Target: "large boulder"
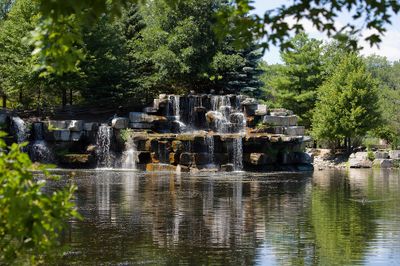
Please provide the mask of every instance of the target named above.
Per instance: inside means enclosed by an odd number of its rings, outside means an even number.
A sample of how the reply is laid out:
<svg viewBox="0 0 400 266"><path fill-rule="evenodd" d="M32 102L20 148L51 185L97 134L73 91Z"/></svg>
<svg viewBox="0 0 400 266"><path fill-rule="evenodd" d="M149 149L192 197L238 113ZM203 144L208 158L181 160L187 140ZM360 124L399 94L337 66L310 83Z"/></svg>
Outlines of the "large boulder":
<svg viewBox="0 0 400 266"><path fill-rule="evenodd" d="M298 117L296 115L282 116L277 116L267 115L265 116L264 117L263 122L268 125L277 126L296 126L298 121Z"/></svg>
<svg viewBox="0 0 400 266"><path fill-rule="evenodd" d="M259 104L258 103L257 108L255 111L255 115L259 116L263 116L267 114L268 110L267 106L264 104Z"/></svg>
<svg viewBox="0 0 400 266"><path fill-rule="evenodd" d="M129 121L132 123L152 123L156 121L166 121L167 119L166 117L162 116L150 115L146 113L140 112L130 112L129 115Z"/></svg>
<svg viewBox="0 0 400 266"><path fill-rule="evenodd" d="M389 151L389 157L392 159L400 159L400 150L393 150Z"/></svg>
<svg viewBox="0 0 400 266"><path fill-rule="evenodd" d="M111 122L112 127L116 129L124 129L128 127L129 121L127 118L121 117L115 117L117 118L113 118Z"/></svg>
<svg viewBox="0 0 400 266"><path fill-rule="evenodd" d="M350 155L349 160L349 167L352 168L371 168L373 164L373 162L372 161L368 159L368 152L358 152Z"/></svg>
<svg viewBox="0 0 400 266"><path fill-rule="evenodd" d="M384 151L377 151L373 153L375 154L374 155L375 159L389 159L389 153Z"/></svg>
<svg viewBox="0 0 400 266"><path fill-rule="evenodd" d="M47 127L48 125L49 130L56 130L67 129L67 128L69 124L67 121L63 120L48 120L47 122L46 120Z"/></svg>
<svg viewBox="0 0 400 266"><path fill-rule="evenodd" d="M289 127L285 127L284 134L291 136L304 136L305 134L305 127L303 126L287 126Z"/></svg>
<svg viewBox="0 0 400 266"><path fill-rule="evenodd" d="M153 124L151 123L129 123L129 128L134 129L151 129L153 126Z"/></svg>
<svg viewBox="0 0 400 266"><path fill-rule="evenodd" d="M293 115L293 111L282 108L274 108L276 109L271 109L270 111L270 115L273 116L284 116Z"/></svg>
<svg viewBox="0 0 400 266"><path fill-rule="evenodd" d="M211 123L210 124L214 123L223 119L223 116L221 112L217 111L210 111L206 113L206 117L207 123Z"/></svg>
<svg viewBox="0 0 400 266"><path fill-rule="evenodd" d="M385 169L389 168L393 168L393 161L395 160L389 159L375 159L373 162L373 167L376 168L383 168Z"/></svg>

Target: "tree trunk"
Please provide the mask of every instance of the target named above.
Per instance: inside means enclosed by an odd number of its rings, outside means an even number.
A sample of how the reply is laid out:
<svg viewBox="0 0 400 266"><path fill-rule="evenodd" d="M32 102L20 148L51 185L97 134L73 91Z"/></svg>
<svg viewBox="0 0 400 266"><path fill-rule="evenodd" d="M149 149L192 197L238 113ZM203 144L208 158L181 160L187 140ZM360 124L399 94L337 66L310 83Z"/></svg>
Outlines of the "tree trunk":
<svg viewBox="0 0 400 266"><path fill-rule="evenodd" d="M21 89L19 92L19 101L22 105L23 94Z"/></svg>
<svg viewBox="0 0 400 266"><path fill-rule="evenodd" d="M37 103L37 115L40 116L41 114L41 90L39 86L38 90Z"/></svg>
<svg viewBox="0 0 400 266"><path fill-rule="evenodd" d="M2 104L3 108L7 108L7 96L4 94L3 93L2 100Z"/></svg>
<svg viewBox="0 0 400 266"><path fill-rule="evenodd" d="M62 90L62 108L64 109L66 107L67 101L67 91L64 87Z"/></svg>
<svg viewBox="0 0 400 266"><path fill-rule="evenodd" d="M351 152L351 139L349 136L347 139L347 153L350 154Z"/></svg>
<svg viewBox="0 0 400 266"><path fill-rule="evenodd" d="M70 88L69 103L71 106L73 103L73 92L72 88Z"/></svg>

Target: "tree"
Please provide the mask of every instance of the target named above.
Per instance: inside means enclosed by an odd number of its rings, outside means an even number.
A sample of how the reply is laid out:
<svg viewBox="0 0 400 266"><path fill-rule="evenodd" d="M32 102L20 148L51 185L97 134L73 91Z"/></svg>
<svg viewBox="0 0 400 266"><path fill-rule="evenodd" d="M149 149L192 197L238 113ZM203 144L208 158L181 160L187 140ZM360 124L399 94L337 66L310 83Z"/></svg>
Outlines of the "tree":
<svg viewBox="0 0 400 266"><path fill-rule="evenodd" d="M281 54L284 64L278 68L278 75L270 79L270 86L273 87L273 93L276 100L276 104L282 107L292 110L301 117L300 123L308 127L310 126L312 113L311 112L314 107L317 95L317 88L322 84L325 79L322 52L322 42L314 39L309 39L307 35L303 33L293 38L291 42L293 48Z"/></svg>
<svg viewBox="0 0 400 266"><path fill-rule="evenodd" d="M211 63L210 78L214 83L213 87L226 93L239 93L258 98L262 98L262 90L260 89L263 84L259 78L263 71L260 67L260 64L263 53L256 44L252 43L248 44L247 47L240 49L235 48L232 43L236 40L232 40L230 41L226 41L221 44L221 47L214 57Z"/></svg>
<svg viewBox="0 0 400 266"><path fill-rule="evenodd" d="M400 110L399 106L400 100L400 61L390 62L384 57L373 55L365 58L365 61L368 72L377 80L379 89L378 92L380 99L379 105L381 110L384 123L381 127L377 128L373 133L378 137L384 139L390 143L395 147L400 144L400 138L398 137L400 133Z"/></svg>
<svg viewBox="0 0 400 266"><path fill-rule="evenodd" d="M216 4L215 0L197 1L192 0L184 1L180 1L175 8L168 5L167 1L154 1L147 3L148 7L144 11L144 16L147 27L142 32L143 39L142 50L143 55L151 60L155 70L152 78L154 82L153 88L157 91L186 91L193 89L197 91L201 91L210 83L205 75L214 54L214 48L215 38L212 29L212 23L214 19Z"/></svg>
<svg viewBox="0 0 400 266"><path fill-rule="evenodd" d="M32 171L34 168L27 154L20 152L20 145L14 144L6 151L6 147L2 138L6 135L0 132L0 244L0 264L9 265L30 265L43 264L56 248L60 246L59 239L60 234L65 227L68 219L79 216L72 201L75 187L71 186L61 190L57 190L51 193L47 193L43 192L44 186L44 182L35 182ZM45 176L50 177L46 171L44 171Z"/></svg>
<svg viewBox="0 0 400 266"><path fill-rule="evenodd" d="M27 42L23 40L23 36L28 36L29 32L34 29L34 15L38 7L34 5L31 1L23 0L19 0L14 5L7 17L0 26L0 88L3 99L3 107L5 107L7 98L21 98L30 85L28 85L34 78L34 74L32 73L33 63L31 59L31 48Z"/></svg>
<svg viewBox="0 0 400 266"><path fill-rule="evenodd" d="M253 8L251 0L237 0L233 2L236 8L226 8L219 11L217 32L225 34L227 30L231 29L244 38L251 39L255 36L267 38L263 45L267 49L271 44L280 44L283 49L290 47L289 39L292 33L299 33L304 31L302 19L310 20L317 29L340 40L349 40L353 47L357 46L357 41L346 37L361 33L364 28L373 32L364 39L372 45L381 42L381 36L385 33L387 24L392 24L394 15L399 14L400 6L399 1L360 1L346 0L342 1L316 0L296 0L288 6L284 5L274 10L268 10L262 18L256 15L248 16L241 16L248 13ZM48 72L59 74L77 70L76 63L81 59L81 52L74 45L83 38L79 33L79 25L89 24L106 12L112 14L118 14L121 8L130 1L108 1L104 0L96 1L82 1L40 0L40 9L43 16L42 21L37 27L33 40L35 47L38 67ZM336 17L344 11L350 12L351 18L345 26L338 29L335 24ZM163 0L173 10L187 1L177 0ZM73 17L76 21L75 29L65 31L66 36L57 34L71 25L69 20ZM52 44L61 44L69 48L58 52L60 46ZM291 26L287 20L294 17L294 22ZM54 36L50 40L47 36ZM139 0L130 0L137 3Z"/></svg>
<svg viewBox="0 0 400 266"><path fill-rule="evenodd" d="M344 57L331 78L330 78L318 89L318 100L313 115L313 121L312 134L318 140L328 140L332 141L345 138L345 142L348 149L351 145L351 138L364 136L367 132L381 126L381 115L378 103L379 98L377 93L376 82L367 71L364 62L357 54L352 53Z"/></svg>

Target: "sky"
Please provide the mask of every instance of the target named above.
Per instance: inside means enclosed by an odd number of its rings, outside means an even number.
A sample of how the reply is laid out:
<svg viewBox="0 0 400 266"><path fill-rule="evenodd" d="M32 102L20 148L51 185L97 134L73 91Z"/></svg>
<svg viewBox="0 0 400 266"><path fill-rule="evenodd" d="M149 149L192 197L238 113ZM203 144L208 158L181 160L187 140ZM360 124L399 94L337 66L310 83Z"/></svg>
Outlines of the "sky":
<svg viewBox="0 0 400 266"><path fill-rule="evenodd" d="M392 25L386 25L387 31L383 37L379 47L372 47L367 43L361 40L360 44L364 47L360 54L367 55L375 54L387 57L390 60L400 60L400 15L398 15L393 17L393 21ZM272 9L278 7L283 4L289 5L292 1L284 0L255 0L254 3L255 10L253 12L262 16L266 10ZM268 64L281 63L278 47L273 47L265 52L264 59ZM326 35L319 32L314 28L310 22L307 21L303 24L306 32L310 37L326 41L330 40ZM337 25L343 25L352 18L347 14L341 14L336 21ZM368 34L367 29L363 32Z"/></svg>

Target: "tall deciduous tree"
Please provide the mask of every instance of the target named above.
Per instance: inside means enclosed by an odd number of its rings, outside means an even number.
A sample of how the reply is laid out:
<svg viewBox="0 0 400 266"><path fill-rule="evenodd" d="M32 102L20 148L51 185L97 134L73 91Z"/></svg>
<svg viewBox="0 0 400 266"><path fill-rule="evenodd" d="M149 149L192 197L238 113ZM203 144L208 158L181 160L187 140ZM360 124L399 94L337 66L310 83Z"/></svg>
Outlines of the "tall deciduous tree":
<svg viewBox="0 0 400 266"><path fill-rule="evenodd" d="M364 62L358 55L351 53L343 59L330 79L319 88L318 99L314 112L313 119L313 136L318 140L334 140L346 138L347 147L350 147L350 139L356 137L364 136L370 130L377 128L381 123L381 114L378 104L379 100L375 81L367 71Z"/></svg>

